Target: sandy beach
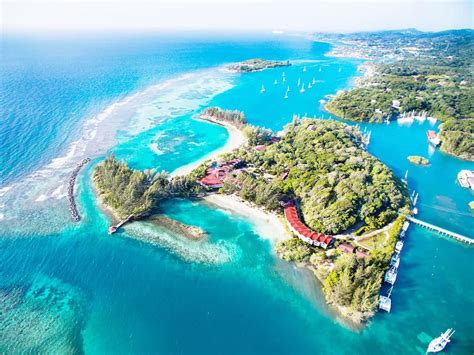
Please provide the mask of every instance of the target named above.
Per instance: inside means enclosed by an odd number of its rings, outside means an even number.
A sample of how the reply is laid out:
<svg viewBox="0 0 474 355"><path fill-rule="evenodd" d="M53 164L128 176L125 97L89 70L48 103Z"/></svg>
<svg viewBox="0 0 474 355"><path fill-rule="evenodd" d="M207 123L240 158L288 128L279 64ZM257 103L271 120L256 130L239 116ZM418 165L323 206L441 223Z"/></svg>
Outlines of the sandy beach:
<svg viewBox="0 0 474 355"><path fill-rule="evenodd" d="M271 244L276 244L276 242L291 238L291 236L276 213L267 212L250 204L233 195L211 194L203 198L205 201L222 209L230 211L244 217L250 221L254 227L255 232L263 238L270 240Z"/></svg>
<svg viewBox="0 0 474 355"><path fill-rule="evenodd" d="M216 122L209 119L197 118L192 119L201 120L213 124L221 125L227 129L229 136L224 146L205 155L201 158L193 162L180 167L170 173L171 177L184 175L188 174L197 167L201 164L207 160L214 159L220 155L231 151L238 148L244 144L245 144L247 140L243 134L241 130L230 124L223 122Z"/></svg>

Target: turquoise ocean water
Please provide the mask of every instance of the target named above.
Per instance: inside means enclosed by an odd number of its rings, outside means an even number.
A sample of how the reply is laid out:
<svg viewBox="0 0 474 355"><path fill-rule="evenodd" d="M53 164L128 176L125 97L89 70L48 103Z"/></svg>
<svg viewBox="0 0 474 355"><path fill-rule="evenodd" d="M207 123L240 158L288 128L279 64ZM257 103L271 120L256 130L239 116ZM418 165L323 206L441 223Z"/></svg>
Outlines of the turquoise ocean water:
<svg viewBox="0 0 474 355"><path fill-rule="evenodd" d="M144 222L132 224L112 239L105 233L109 222L96 205L90 183L91 169L109 151L136 167L171 171L198 159L224 144L228 135L223 128L192 120L192 115L208 105L244 110L251 123L279 130L296 114L328 118L319 101L351 85L360 61L325 57L330 46L294 37L257 35L245 37L230 34L225 36L160 34L151 36L29 37L7 37L1 43L0 210L0 351L78 352L93 353L261 353L330 354L423 353L428 341L449 326L457 329L447 353L468 354L474 351L472 249L412 225L410 229L393 295L392 314L377 314L364 330L354 330L335 318L325 306L315 280L305 272L275 258L269 241L258 236L255 226L240 217L198 202L174 201L166 203L162 209L173 218L202 227L209 232L209 240L193 243ZM408 125L364 125L360 128L373 131L369 150L392 168L399 177L409 170L409 186L419 192L419 218L473 237L473 216L467 205L474 195L456 184L457 171L474 166L430 149L425 137L429 122ZM293 60L293 67L240 75L225 72L221 64L256 57ZM84 221L74 225L69 219L65 194L65 181L78 160L86 156L94 158L78 178L78 203ZM409 165L405 156L414 154L428 156L432 163L428 168ZM152 246L126 237L126 233L158 236ZM307 84L314 76L316 85L301 95L295 86L298 79ZM282 99L287 86L291 86L288 100ZM281 81L283 70L287 79L284 87ZM266 89L265 95L259 92L262 83Z"/></svg>

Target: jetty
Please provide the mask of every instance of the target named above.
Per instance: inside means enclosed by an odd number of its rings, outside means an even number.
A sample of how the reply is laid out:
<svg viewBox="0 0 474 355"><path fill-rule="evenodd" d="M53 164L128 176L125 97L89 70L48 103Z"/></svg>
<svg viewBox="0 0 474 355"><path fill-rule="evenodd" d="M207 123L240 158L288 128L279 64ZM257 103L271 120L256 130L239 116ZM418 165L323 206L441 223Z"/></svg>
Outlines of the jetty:
<svg viewBox="0 0 474 355"><path fill-rule="evenodd" d="M120 221L118 224L110 226L107 233L112 234L118 231L119 228L130 221L134 218L134 215L132 214L125 219Z"/></svg>
<svg viewBox="0 0 474 355"><path fill-rule="evenodd" d="M79 163L73 171L68 181L68 193L69 209L71 216L72 220L76 222L80 221L81 217L77 209L77 206L75 201L74 192L74 188L76 179L79 172L83 166L87 164L90 160L90 158L85 158Z"/></svg>
<svg viewBox="0 0 474 355"><path fill-rule="evenodd" d="M445 236L447 236L458 241L465 243L469 245L473 245L474 243L474 239L470 238L454 232L448 230L434 225L410 216L406 216L407 220L408 220L429 230L435 231Z"/></svg>

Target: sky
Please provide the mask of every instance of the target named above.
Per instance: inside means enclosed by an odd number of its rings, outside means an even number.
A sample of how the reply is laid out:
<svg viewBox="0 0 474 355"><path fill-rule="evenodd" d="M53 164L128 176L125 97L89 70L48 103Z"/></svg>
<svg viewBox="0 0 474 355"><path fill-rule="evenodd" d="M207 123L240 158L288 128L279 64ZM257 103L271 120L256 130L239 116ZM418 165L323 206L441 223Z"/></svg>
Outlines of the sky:
<svg viewBox="0 0 474 355"><path fill-rule="evenodd" d="M467 0L285 0L106 0L99 1L89 0L0 0L0 20L3 31L22 32L51 31L57 32L78 31L112 31L116 30L133 31L188 31L192 30L213 31L223 30L238 31L262 31L279 30L291 32L297 31L350 32L389 29L412 28L428 31L433 31L457 28L473 28L473 1Z"/></svg>

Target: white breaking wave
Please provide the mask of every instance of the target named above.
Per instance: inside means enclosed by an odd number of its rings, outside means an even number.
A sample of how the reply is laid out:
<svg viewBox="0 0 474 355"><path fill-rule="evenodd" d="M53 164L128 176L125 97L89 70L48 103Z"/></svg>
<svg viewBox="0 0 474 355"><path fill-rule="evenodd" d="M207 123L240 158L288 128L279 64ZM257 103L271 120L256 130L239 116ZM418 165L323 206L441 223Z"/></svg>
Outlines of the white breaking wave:
<svg viewBox="0 0 474 355"><path fill-rule="evenodd" d="M233 87L232 80L235 74L227 73L218 68L184 74L149 87L113 103L93 117L86 119L79 130L78 137L70 143L64 154L53 159L48 164L21 180L0 188L0 205L5 205L0 210L2 214L0 231L14 234L58 232L67 226L70 220L67 204L67 184L69 176L77 164L86 157L93 159L103 155L117 144L117 132L123 133L122 142L169 120L183 115L192 113L208 103L213 97ZM160 154L159 146L149 146L156 154Z"/></svg>

